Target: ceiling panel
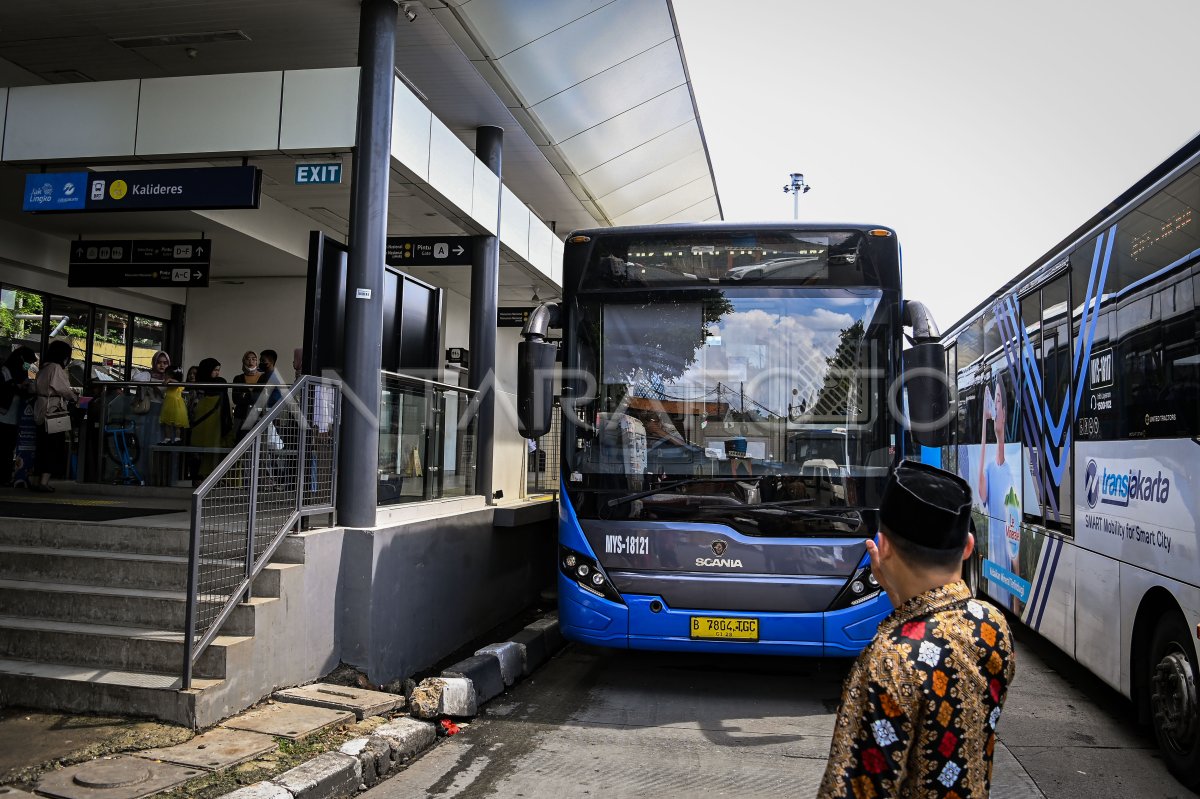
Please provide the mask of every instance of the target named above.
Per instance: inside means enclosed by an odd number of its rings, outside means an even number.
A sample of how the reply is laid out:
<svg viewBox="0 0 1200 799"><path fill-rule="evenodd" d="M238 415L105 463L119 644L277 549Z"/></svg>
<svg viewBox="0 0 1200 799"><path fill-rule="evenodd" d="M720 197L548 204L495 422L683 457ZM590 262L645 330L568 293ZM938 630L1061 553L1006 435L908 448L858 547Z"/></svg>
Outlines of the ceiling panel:
<svg viewBox="0 0 1200 799"><path fill-rule="evenodd" d="M681 154L704 149L704 144L697 126L690 120L675 128L582 174L582 178L595 196L603 196L658 169L662 164L669 163Z"/></svg>
<svg viewBox="0 0 1200 799"><path fill-rule="evenodd" d="M691 95L688 86L681 86L640 105L561 143L559 148L578 173L583 173L695 118Z"/></svg>
<svg viewBox="0 0 1200 799"><path fill-rule="evenodd" d="M487 33L488 56L499 58L609 4L614 0L470 0L462 5L462 10L468 13L473 26Z"/></svg>
<svg viewBox="0 0 1200 799"><path fill-rule="evenodd" d="M598 203L610 217L617 217L675 188L706 177L708 173L708 160L703 150L696 150L680 159L636 181L629 183L608 195L597 199Z"/></svg>
<svg viewBox="0 0 1200 799"><path fill-rule="evenodd" d="M496 62L528 106L535 105L545 99L675 36L674 29L666 3L643 0L617 0L586 16L554 31L500 58ZM463 10L470 14L470 5Z"/></svg>
<svg viewBox="0 0 1200 799"><path fill-rule="evenodd" d="M686 85L686 78L676 42L673 38L532 106L531 112L538 118L542 127L554 142L561 142L609 119L615 110L632 108L674 88Z"/></svg>
<svg viewBox="0 0 1200 799"><path fill-rule="evenodd" d="M689 208L712 195L712 185L704 178L700 178L661 195L613 219L615 223L621 225L656 224Z"/></svg>

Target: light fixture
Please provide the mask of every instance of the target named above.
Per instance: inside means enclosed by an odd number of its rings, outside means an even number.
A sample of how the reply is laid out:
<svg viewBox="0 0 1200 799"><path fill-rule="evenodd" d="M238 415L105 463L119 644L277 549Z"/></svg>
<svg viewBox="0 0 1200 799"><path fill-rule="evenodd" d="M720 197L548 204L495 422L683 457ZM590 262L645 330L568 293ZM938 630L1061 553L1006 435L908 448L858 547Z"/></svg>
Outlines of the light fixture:
<svg viewBox="0 0 1200 799"><path fill-rule="evenodd" d="M417 15L415 11L411 8L409 3L405 2L400 4L401 10L409 22L415 22Z"/></svg>

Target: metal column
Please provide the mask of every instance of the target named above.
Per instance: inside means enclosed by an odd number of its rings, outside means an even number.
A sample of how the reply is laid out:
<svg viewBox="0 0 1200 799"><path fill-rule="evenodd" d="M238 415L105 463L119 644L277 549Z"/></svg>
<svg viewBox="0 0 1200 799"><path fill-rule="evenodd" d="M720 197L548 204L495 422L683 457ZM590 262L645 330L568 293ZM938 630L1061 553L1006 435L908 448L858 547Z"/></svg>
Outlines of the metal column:
<svg viewBox="0 0 1200 799"><path fill-rule="evenodd" d="M360 12L359 51L360 80L358 121L353 166L345 321L343 386L350 400L342 423L337 502L338 522L346 527L372 527L376 520L378 472L378 415L381 387L384 271L390 161L391 122L398 6L396 0L363 0Z"/></svg>
<svg viewBox="0 0 1200 799"><path fill-rule="evenodd" d="M480 236L472 264L469 350L471 354L469 388L480 391L476 423L476 493L485 496L490 504L493 498L492 484L495 413L495 382L499 263L499 236ZM503 129L492 126L477 127L476 155L502 182L502 153ZM497 203L496 231L500 229L502 190Z"/></svg>

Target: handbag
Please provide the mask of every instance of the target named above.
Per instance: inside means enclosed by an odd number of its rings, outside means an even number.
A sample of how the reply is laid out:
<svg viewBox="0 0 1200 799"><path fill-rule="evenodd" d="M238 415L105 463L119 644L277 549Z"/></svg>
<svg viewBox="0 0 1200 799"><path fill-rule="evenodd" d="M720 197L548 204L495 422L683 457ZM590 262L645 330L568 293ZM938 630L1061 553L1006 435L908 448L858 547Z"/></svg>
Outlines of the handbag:
<svg viewBox="0 0 1200 799"><path fill-rule="evenodd" d="M274 423L267 425L267 445L270 450L276 451L280 451L284 448L284 444L283 440L275 427Z"/></svg>
<svg viewBox="0 0 1200 799"><path fill-rule="evenodd" d="M45 427L47 434L51 435L68 432L72 429L72 422L70 413L66 411L47 414L45 418Z"/></svg>
<svg viewBox="0 0 1200 799"><path fill-rule="evenodd" d="M132 413L137 414L145 414L149 412L151 408L151 402L150 393L148 389L139 390L139 394L131 406Z"/></svg>

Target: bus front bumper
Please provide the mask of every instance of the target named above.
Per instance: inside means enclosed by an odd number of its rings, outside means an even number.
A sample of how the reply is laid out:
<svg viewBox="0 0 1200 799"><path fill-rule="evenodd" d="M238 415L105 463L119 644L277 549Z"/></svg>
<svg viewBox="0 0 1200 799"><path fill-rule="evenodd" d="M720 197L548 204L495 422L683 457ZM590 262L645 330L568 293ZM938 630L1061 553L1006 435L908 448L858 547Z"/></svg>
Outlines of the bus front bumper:
<svg viewBox="0 0 1200 799"><path fill-rule="evenodd" d="M598 646L665 651L719 652L822 657L848 657L857 655L872 639L880 620L892 611L892 605L886 594L842 610L818 613L746 612L678 609L669 607L661 597L644 595L625 595L623 605L592 595L560 573L558 579L560 628L566 639ZM693 639L690 634L692 616L757 619L759 639L755 641ZM649 608L654 601L662 603L662 609L655 613Z"/></svg>

